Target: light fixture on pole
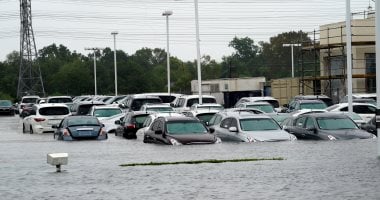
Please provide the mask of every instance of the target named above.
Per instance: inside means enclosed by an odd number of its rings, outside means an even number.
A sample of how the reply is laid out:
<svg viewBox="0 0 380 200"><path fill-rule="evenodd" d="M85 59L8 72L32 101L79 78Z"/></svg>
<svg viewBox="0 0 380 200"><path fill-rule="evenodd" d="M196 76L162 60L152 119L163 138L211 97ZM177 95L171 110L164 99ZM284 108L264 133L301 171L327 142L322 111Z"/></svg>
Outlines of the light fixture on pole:
<svg viewBox="0 0 380 200"><path fill-rule="evenodd" d="M168 10L169 11L164 11L161 15L166 17L166 24L167 40L167 83L168 91L169 95L171 93L170 88L171 88L170 79L170 59L169 42L169 16L173 14L173 12Z"/></svg>
<svg viewBox="0 0 380 200"><path fill-rule="evenodd" d="M291 49L291 61L292 63L291 62L292 66L292 78L294 78L294 51L293 47L296 46L301 46L301 44L293 43L289 43L291 44L283 44L283 47L289 47L290 45Z"/></svg>
<svg viewBox="0 0 380 200"><path fill-rule="evenodd" d="M200 58L201 60L200 51L200 44L199 27L198 9L198 0L194 0L195 12L195 16L196 34L196 39L197 57L197 68L198 84L199 102L199 104L202 104L202 95L201 78L201 65Z"/></svg>
<svg viewBox="0 0 380 200"><path fill-rule="evenodd" d="M85 50L92 50L94 55L94 95L97 95L97 80L96 76L97 78L96 69L96 52L97 50L101 50L104 48L85 48Z"/></svg>
<svg viewBox="0 0 380 200"><path fill-rule="evenodd" d="M112 34L110 35L113 35L114 39L114 73L115 79L114 77L115 87L115 96L119 95L118 94L117 79L117 67L116 52L116 35L119 33L115 31L110 33Z"/></svg>

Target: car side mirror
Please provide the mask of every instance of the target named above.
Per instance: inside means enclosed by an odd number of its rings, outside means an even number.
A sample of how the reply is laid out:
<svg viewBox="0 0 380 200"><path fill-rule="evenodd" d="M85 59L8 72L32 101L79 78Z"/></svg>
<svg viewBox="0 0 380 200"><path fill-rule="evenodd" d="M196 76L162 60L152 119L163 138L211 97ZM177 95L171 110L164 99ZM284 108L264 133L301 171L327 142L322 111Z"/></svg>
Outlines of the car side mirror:
<svg viewBox="0 0 380 200"><path fill-rule="evenodd" d="M228 130L231 132L238 132L237 127L230 127Z"/></svg>
<svg viewBox="0 0 380 200"><path fill-rule="evenodd" d="M120 125L121 123L121 121L120 120L116 120L115 123L116 125Z"/></svg>
<svg viewBox="0 0 380 200"><path fill-rule="evenodd" d="M163 131L161 130L157 130L156 129L155 134L163 134Z"/></svg>
<svg viewBox="0 0 380 200"><path fill-rule="evenodd" d="M210 133L214 133L215 131L215 129L213 128L209 128Z"/></svg>

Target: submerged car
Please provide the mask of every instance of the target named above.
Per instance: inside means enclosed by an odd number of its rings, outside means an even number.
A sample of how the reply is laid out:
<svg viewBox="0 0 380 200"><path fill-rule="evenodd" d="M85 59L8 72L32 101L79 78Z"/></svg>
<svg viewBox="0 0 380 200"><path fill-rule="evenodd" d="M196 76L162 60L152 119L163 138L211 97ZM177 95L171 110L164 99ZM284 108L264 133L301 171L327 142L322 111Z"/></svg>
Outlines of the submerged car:
<svg viewBox="0 0 380 200"><path fill-rule="evenodd" d="M377 131L376 123L379 123L380 121L380 117L374 116L371 120L366 123L361 125L360 128L366 131L375 135L379 135L377 133Z"/></svg>
<svg viewBox="0 0 380 200"><path fill-rule="evenodd" d="M0 100L0 114L1 114L5 113L3 114L14 115L15 113L15 108L11 101L9 100Z"/></svg>
<svg viewBox="0 0 380 200"><path fill-rule="evenodd" d="M121 120L117 120L114 122L117 127L115 131L115 136L122 136L127 139L136 139L137 137L136 133L138 129L142 128L145 120L150 114L154 113L156 112L146 111L131 111L126 113L124 117L121 118Z"/></svg>
<svg viewBox="0 0 380 200"><path fill-rule="evenodd" d="M196 118L177 116L168 116L164 117L159 117L154 120L149 129L144 132L144 136L143 143L153 143L173 145L203 144L210 144L217 143L221 142L219 138L213 134L213 129L209 129L201 122Z"/></svg>
<svg viewBox="0 0 380 200"><path fill-rule="evenodd" d="M45 104L37 104L33 105L32 109L29 114L31 114L30 115L24 118L23 121L23 133L29 132L31 134L36 133L38 134L48 132L53 132L56 130L52 128L52 125L57 124L63 119L71 114L69 109L67 105L63 104L47 103L43 103Z"/></svg>
<svg viewBox="0 0 380 200"><path fill-rule="evenodd" d="M54 139L56 136L58 140L63 140L67 141L83 139L91 139L104 140L108 138L107 133L103 126L96 117L92 116L69 116L64 118L59 125L53 125L52 128L56 128L56 131L54 133Z"/></svg>
<svg viewBox="0 0 380 200"><path fill-rule="evenodd" d="M288 121L284 126L284 130L290 133L295 135L298 139L313 140L331 140L358 139L363 139L376 138L376 136L372 134L360 129L354 121L348 116L344 114L334 113L312 113L299 116L293 119Z"/></svg>
<svg viewBox="0 0 380 200"><path fill-rule="evenodd" d="M215 134L223 140L221 141L247 142L260 142L283 141L289 141L296 140L296 136L292 135L281 129L280 125L276 121L270 117L266 115L255 114L249 113L241 113L231 112L224 116L220 123L212 126L215 130Z"/></svg>

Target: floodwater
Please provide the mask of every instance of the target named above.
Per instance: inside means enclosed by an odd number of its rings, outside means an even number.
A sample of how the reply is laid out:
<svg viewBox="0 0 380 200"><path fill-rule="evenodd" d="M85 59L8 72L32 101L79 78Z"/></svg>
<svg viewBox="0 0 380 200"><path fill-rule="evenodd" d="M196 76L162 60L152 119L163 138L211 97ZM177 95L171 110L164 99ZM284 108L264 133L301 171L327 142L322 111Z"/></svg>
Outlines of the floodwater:
<svg viewBox="0 0 380 200"><path fill-rule="evenodd" d="M257 199L380 199L380 162L377 158L377 141L373 139L365 140L333 141L303 141L264 143L225 143L210 145L176 146L167 146L142 143L142 136L135 140L127 140L110 134L107 141L77 141L67 142L54 140L52 134L22 134L22 122L19 117L0 116L0 192L2 200L15 199L111 199ZM122 167L118 165L126 163L217 159L260 158L271 158L274 157L284 157L283 161L268 161L190 165L186 164L175 165ZM62 173L55 173L55 166L48 165L46 161L47 153L69 153L69 164L62 166Z"/></svg>

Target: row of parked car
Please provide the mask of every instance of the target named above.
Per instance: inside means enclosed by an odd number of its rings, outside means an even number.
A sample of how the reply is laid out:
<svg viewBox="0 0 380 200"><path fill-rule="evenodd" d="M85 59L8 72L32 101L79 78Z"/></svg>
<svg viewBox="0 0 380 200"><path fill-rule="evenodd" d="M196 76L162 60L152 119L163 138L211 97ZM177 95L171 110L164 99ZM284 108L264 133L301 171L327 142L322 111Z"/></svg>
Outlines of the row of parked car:
<svg viewBox="0 0 380 200"><path fill-rule="evenodd" d="M202 96L202 104L198 103L199 99L197 95L175 95L162 94L163 98L156 94L139 94L114 97L110 96L84 96L72 98L65 96L42 98L36 98L33 105L29 111L25 111L29 104L19 104L19 114L23 118L23 132L37 133L54 132L54 137L63 140L70 140L87 138L100 139L107 139L110 133L130 139L142 137L145 143L182 144L205 143L217 143L221 141L236 141L247 142L270 141L290 141L298 139L315 139L330 140L360 138L375 138L376 128L368 129L370 133L360 129L370 125L359 115L346 113L344 104L337 104L329 107L318 97L312 100L311 96L296 97L289 104L288 108L280 108L277 100L272 97L243 97L236 103L235 108L225 109L217 103L215 97L207 95ZM363 103L354 103L354 112L367 108L366 114L374 115L376 108L373 104ZM293 108L300 108L289 111L293 105L300 104ZM366 120L375 123L375 118ZM314 106L323 102L322 106Z"/></svg>

